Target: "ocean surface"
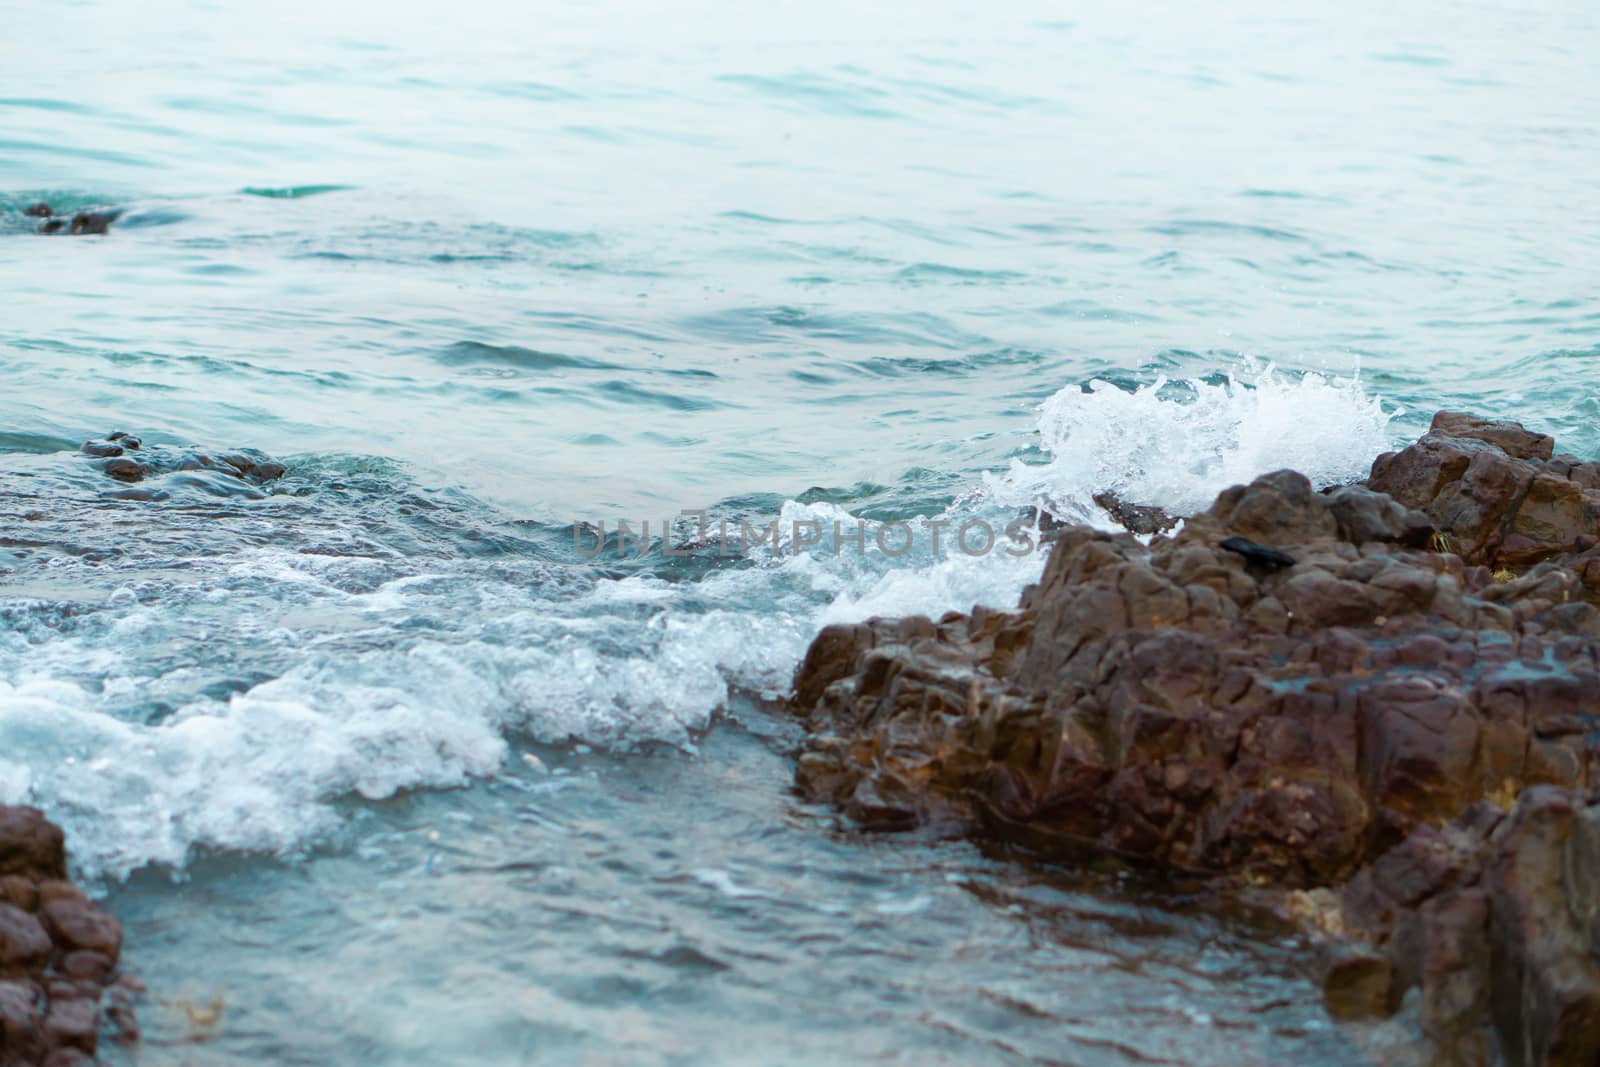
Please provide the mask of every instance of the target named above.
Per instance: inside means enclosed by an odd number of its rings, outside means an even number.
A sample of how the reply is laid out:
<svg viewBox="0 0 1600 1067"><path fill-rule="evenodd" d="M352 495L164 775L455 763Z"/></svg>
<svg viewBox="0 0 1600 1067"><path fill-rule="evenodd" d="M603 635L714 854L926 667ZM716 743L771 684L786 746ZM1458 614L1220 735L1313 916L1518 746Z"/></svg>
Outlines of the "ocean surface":
<svg viewBox="0 0 1600 1067"><path fill-rule="evenodd" d="M828 621L1014 604L1042 554L952 549L950 530L1001 528L1025 506L1101 523L1095 493L1190 510L1227 485L1285 465L1339 483L1447 406L1524 420L1583 457L1600 456L1600 8L1589 2L1178 5L538 3L0 3L0 801L36 803L67 828L76 867L127 924L127 967L149 983L143 1046L111 1058L137 1064L1364 1064L1394 1035L1331 1025L1291 938L1256 921L1193 910L1110 873L1062 870L927 834L868 836L790 792L796 732L780 701L812 635ZM140 434L148 447L260 448L290 468L265 488L202 471L114 483L76 449L115 430ZM19 210L43 199L61 213L99 204L125 211L105 237L40 237ZM911 544L831 537L903 522ZM616 535L650 522L648 550ZM778 520L778 543L738 541ZM920 520L948 522L940 552Z"/></svg>

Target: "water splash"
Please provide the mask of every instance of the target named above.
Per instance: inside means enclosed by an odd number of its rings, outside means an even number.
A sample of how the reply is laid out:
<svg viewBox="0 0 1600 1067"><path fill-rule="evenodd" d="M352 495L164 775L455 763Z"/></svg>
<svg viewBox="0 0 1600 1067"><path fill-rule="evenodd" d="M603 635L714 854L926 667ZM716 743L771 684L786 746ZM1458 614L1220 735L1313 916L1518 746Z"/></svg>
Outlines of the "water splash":
<svg viewBox="0 0 1600 1067"><path fill-rule="evenodd" d="M984 484L997 503L1039 507L1062 519L1110 527L1112 521L1092 500L1096 494L1111 492L1132 503L1154 505L1180 515L1205 509L1219 491L1274 470L1293 467L1321 487L1364 477L1373 458L1391 443L1390 421L1402 413L1366 391L1358 374L1345 380L1312 373L1292 377L1264 364L1208 380L1170 381L1164 377L1129 391L1098 380L1061 389L1040 406L1039 447L1051 456L1045 464L1029 464L1015 459L1003 474L985 476Z"/></svg>
<svg viewBox="0 0 1600 1067"><path fill-rule="evenodd" d="M679 575L665 565L621 577L561 560L549 531L510 532L492 507L462 496L421 492L392 464L354 488L308 459L295 496L218 503L241 528L277 531L268 544L241 549L236 530L173 502L124 514L141 532L114 570L75 550L56 554L40 597L0 600L0 799L41 804L72 833L81 874L115 880L148 863L183 870L197 848L296 855L339 832L343 798L382 799L410 789L450 788L500 773L515 738L625 749L660 742L690 750L737 691L779 697L820 626L869 618L1011 606L1042 568L1046 552L958 552L952 530L973 519L1001 531L1023 505L1039 504L1061 517L1106 522L1091 497L1104 490L1178 511L1204 507L1221 487L1287 465L1326 483L1357 476L1387 443L1390 412L1355 379L1290 378L1267 368L1217 381L1157 382L1130 391L1099 383L1060 390L1040 408L1037 448L1051 459L987 476L938 514L902 518L915 535L910 552L885 554L871 535L836 552L831 540L797 553L795 523L851 529L865 520L835 503L786 501L777 517L783 538L743 559ZM98 484L73 455L14 458L30 472L39 543L75 546L86 530L77 498ZM946 524L944 547L935 552L928 521Z"/></svg>

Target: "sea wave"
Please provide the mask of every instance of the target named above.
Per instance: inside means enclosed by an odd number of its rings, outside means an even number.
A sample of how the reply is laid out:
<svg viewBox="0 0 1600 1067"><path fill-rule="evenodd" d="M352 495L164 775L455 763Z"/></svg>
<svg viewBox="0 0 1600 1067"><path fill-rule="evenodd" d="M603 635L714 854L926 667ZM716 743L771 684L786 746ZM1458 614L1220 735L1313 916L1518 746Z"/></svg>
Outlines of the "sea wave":
<svg viewBox="0 0 1600 1067"><path fill-rule="evenodd" d="M1111 524L1092 499L1104 490L1180 512L1202 506L1225 485L1289 465L1328 483L1357 477L1386 444L1393 411L1359 381L1259 373L1125 388L1070 384L1041 405L1031 446L1006 470L984 477L937 514L900 516L918 534L908 552L883 553L875 542L797 548L792 538L675 574L666 560L630 571L561 555L555 533L526 527L513 539L488 504L409 488L395 465L377 466L358 487L318 488L315 473L341 465L312 459L293 500L215 500L202 513L173 502L115 503L130 553L108 561L66 550L50 562L24 563L31 595L0 598L0 799L38 803L69 830L82 876L116 880L147 864L181 871L199 848L296 856L338 834L349 800L379 800L409 789L457 787L496 773L521 742L629 747L665 743L691 752L735 690L778 698L819 627L871 617L1012 606L1043 565L1044 551L964 553L947 538L936 553L926 524L983 521L1000 529L1028 505L1062 517ZM71 545L96 506L84 493L77 457L24 456L39 541ZM776 517L785 532L799 522L858 524L863 517L838 503L787 501ZM75 488L54 516L44 482ZM466 545L497 547L476 557Z"/></svg>

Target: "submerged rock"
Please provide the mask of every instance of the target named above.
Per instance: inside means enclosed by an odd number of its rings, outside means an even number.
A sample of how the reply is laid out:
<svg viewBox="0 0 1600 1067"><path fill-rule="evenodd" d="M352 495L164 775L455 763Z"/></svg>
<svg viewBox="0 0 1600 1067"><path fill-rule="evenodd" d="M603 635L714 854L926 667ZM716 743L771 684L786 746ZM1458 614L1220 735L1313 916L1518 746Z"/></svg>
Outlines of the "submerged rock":
<svg viewBox="0 0 1600 1067"><path fill-rule="evenodd" d="M286 466L264 453L250 449L214 454L196 449L161 446L145 447L139 437L118 431L101 440L86 441L79 449L84 455L98 459L102 470L117 481L138 482L149 476L188 471L212 471L255 485L261 485L282 477L288 472ZM138 458L131 457L130 452L138 452Z"/></svg>
<svg viewBox="0 0 1600 1067"><path fill-rule="evenodd" d="M70 215L57 215L48 203L39 202L22 209L21 214L24 218L39 220L34 232L47 235L63 234L72 235L102 235L107 233L112 225L123 213L123 208L96 208L80 210Z"/></svg>
<svg viewBox="0 0 1600 1067"><path fill-rule="evenodd" d="M1537 826L1587 833L1588 790L1600 784L1600 498L1598 466L1553 455L1553 441L1516 425L1442 413L1419 443L1376 460L1370 483L1317 494L1303 476L1284 470L1228 490L1174 535L1139 539L1071 526L1061 529L1043 575L1011 613L986 610L825 628L796 674L794 706L811 728L796 778L804 793L830 799L866 826L892 829L935 820L1010 839L1053 857L1112 856L1222 888L1358 892L1363 879L1386 878L1393 910L1409 914L1438 898L1429 956L1412 957L1413 935L1394 943L1395 922L1346 941L1327 971L1330 1006L1343 1015L1392 1009L1406 989L1421 986L1442 1032L1499 1036L1512 1063L1591 1063L1600 1045L1600 983L1591 985L1600 944L1600 831L1583 911L1551 851L1569 848ZM1488 996L1443 975L1475 967L1474 899L1424 891L1443 870L1478 879L1484 922L1498 923ZM1573 812L1519 816L1500 837L1423 849L1439 826L1462 819L1466 837L1533 786L1515 810ZM1560 1059L1572 1047L1590 1059Z"/></svg>
<svg viewBox="0 0 1600 1067"><path fill-rule="evenodd" d="M116 970L123 938L118 920L100 910L66 879L63 833L34 808L0 805L0 1064L19 1065L92 1062L101 1033L102 1003L109 1004L105 1014L120 1039L135 1040L138 1032L129 996Z"/></svg>

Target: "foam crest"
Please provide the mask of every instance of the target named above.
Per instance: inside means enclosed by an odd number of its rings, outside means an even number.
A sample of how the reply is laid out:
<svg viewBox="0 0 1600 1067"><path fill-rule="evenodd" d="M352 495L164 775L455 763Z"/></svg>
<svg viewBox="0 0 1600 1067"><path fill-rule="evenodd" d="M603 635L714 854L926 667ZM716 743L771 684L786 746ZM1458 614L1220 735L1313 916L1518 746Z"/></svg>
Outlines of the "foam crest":
<svg viewBox="0 0 1600 1067"><path fill-rule="evenodd" d="M451 551L425 557L328 554L329 537L169 561L100 587L102 600L0 599L0 802L34 802L66 826L81 875L115 880L149 863L182 870L197 848L296 855L338 834L348 798L382 799L408 789L457 787L497 773L516 738L627 747L659 741L689 749L738 690L778 697L820 626L869 618L1011 607L1044 565L1045 550L1013 553L1007 540L976 556L957 550L954 530L973 520L1002 532L1023 505L1042 505L1061 518L1110 522L1091 500L1100 491L1182 512L1203 507L1225 486L1288 465L1326 483L1357 476L1387 443L1388 412L1355 381L1264 371L1218 382L1158 382L1130 392L1100 383L1061 390L1041 407L1037 440L1050 460L991 475L931 521L945 524L943 549L936 552L924 515L900 520L916 534L907 552L885 553L874 535L849 539L863 519L836 504L787 502L779 512L779 539L753 548L748 559L675 580L647 574L615 577L526 555L481 562ZM91 566L68 560L58 569L67 581L106 582ZM824 535L798 552L794 532L800 522Z"/></svg>
<svg viewBox="0 0 1600 1067"><path fill-rule="evenodd" d="M1389 446L1389 422L1401 412L1385 410L1381 400L1366 393L1358 376L1341 379L1310 373L1293 378L1268 366L1248 368L1215 382L1158 380L1129 392L1099 380L1059 390L1040 407L1039 446L1051 456L1043 465L1013 461L1005 473L985 477L985 485L999 504L1040 506L1062 519L1110 526L1110 519L1091 499L1097 494L1111 491L1130 503L1159 506L1178 515L1204 510L1219 491L1274 470L1293 467L1323 487L1364 476L1374 456Z"/></svg>
<svg viewBox="0 0 1600 1067"><path fill-rule="evenodd" d="M195 702L158 725L126 721L98 707L96 694L73 682L44 678L0 684L0 747L49 770L23 779L27 801L45 807L72 835L75 860L87 878L120 877L150 862L182 868L195 846L286 854L330 833L338 821L332 802L351 794L378 800L406 788L454 786L495 770L505 752L490 685L443 649L377 652L354 663L307 665L220 702Z"/></svg>

